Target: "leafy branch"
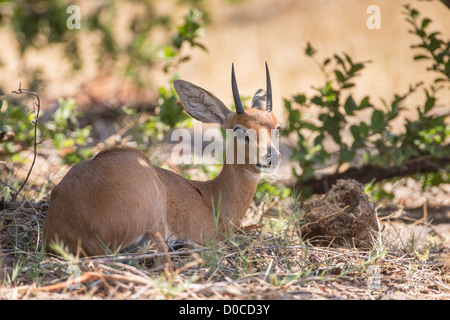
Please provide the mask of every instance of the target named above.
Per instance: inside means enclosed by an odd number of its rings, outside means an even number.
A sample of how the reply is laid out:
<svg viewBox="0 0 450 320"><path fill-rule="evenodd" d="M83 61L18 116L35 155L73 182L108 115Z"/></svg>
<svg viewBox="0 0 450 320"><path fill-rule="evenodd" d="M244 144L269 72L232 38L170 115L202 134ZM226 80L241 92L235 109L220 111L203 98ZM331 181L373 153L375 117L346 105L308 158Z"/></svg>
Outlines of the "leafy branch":
<svg viewBox="0 0 450 320"><path fill-rule="evenodd" d="M436 72L441 75L433 81L437 83L443 82L448 84L450 81L450 40L444 41L441 37L442 33L439 31L428 33L427 30L432 21L430 18L419 19L420 14L417 10L406 4L404 13L407 17L406 20L413 28L413 30L409 30L409 32L418 36L421 41L419 44L412 45L411 48L416 49L422 49L420 54L414 55L414 60L431 60L431 65L427 70Z"/></svg>

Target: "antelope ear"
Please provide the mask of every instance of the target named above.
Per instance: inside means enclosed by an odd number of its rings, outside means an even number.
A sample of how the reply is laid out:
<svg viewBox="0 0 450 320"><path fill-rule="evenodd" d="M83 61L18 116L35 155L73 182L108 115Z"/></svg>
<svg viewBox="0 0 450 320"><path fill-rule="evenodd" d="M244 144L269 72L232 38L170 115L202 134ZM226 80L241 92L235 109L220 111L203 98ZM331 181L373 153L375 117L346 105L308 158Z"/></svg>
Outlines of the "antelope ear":
<svg viewBox="0 0 450 320"><path fill-rule="evenodd" d="M266 110L266 97L267 95L265 90L261 89L260 89L258 90L257 90L252 100L252 108L254 108L260 110Z"/></svg>
<svg viewBox="0 0 450 320"><path fill-rule="evenodd" d="M180 99L184 109L189 115L198 120L207 123L218 123L223 125L228 116L232 113L219 99L209 92L202 88L186 81L178 79L174 81L174 87Z"/></svg>

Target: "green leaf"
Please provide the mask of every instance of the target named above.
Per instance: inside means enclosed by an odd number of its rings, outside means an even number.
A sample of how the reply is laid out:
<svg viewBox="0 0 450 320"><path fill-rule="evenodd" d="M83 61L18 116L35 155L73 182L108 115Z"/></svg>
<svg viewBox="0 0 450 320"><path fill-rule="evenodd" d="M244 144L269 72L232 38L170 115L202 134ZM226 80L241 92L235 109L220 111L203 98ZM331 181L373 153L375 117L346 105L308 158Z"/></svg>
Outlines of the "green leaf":
<svg viewBox="0 0 450 320"><path fill-rule="evenodd" d="M421 30L422 28L422 30L425 29L432 20L428 18L424 18L422 22Z"/></svg>
<svg viewBox="0 0 450 320"><path fill-rule="evenodd" d="M358 108L351 94L347 99L344 105L344 108L348 116L349 115L354 115L354 110L357 110Z"/></svg>
<svg viewBox="0 0 450 320"><path fill-rule="evenodd" d="M374 110L374 111L371 118L371 123L372 129L375 133L379 133L383 131L384 127L384 114L382 111L378 110Z"/></svg>
<svg viewBox="0 0 450 320"><path fill-rule="evenodd" d="M350 128L350 130L355 141L358 141L360 138L361 131L359 126L355 125L352 125Z"/></svg>
<svg viewBox="0 0 450 320"><path fill-rule="evenodd" d="M360 110L371 106L369 100L370 98L367 96L363 98L360 103L359 108Z"/></svg>
<svg viewBox="0 0 450 320"><path fill-rule="evenodd" d="M345 82L345 78L343 74L338 70L335 70L334 72L336 76L336 79L340 82L342 83Z"/></svg>
<svg viewBox="0 0 450 320"><path fill-rule="evenodd" d="M349 162L354 158L355 154L355 149L351 148L344 148L342 149L341 150L340 157L343 162Z"/></svg>
<svg viewBox="0 0 450 320"><path fill-rule="evenodd" d="M424 112L426 113L432 109L434 107L435 103L435 98L433 97L428 97L424 107Z"/></svg>
<svg viewBox="0 0 450 320"><path fill-rule="evenodd" d="M316 146L321 144L324 138L324 135L322 134L318 135L314 140L314 145Z"/></svg>
<svg viewBox="0 0 450 320"><path fill-rule="evenodd" d="M423 55L416 55L415 57L414 55L414 60L429 59L430 59L430 57Z"/></svg>
<svg viewBox="0 0 450 320"><path fill-rule="evenodd" d="M344 55L346 59L350 65L353 65L353 63L350 57L351 56L348 56L345 52Z"/></svg>
<svg viewBox="0 0 450 320"><path fill-rule="evenodd" d="M345 71L345 64L341 57L340 57L336 54L335 53L334 57L337 63L341 65Z"/></svg>
<svg viewBox="0 0 450 320"><path fill-rule="evenodd" d="M437 186L446 181L443 179L443 175L439 172L436 173L430 173L431 177L430 181L433 186Z"/></svg>
<svg viewBox="0 0 450 320"><path fill-rule="evenodd" d="M346 83L343 87L344 89L353 87L354 86L356 85L353 83Z"/></svg>
<svg viewBox="0 0 450 320"><path fill-rule="evenodd" d="M359 128L361 133L364 137L367 137L369 134L369 127L366 123L362 122L359 124Z"/></svg>
<svg viewBox="0 0 450 320"><path fill-rule="evenodd" d="M307 42L307 46L305 50L305 54L308 56L312 57L316 52L316 50L311 46L310 42Z"/></svg>
<svg viewBox="0 0 450 320"><path fill-rule="evenodd" d="M293 98L296 103L301 105L305 103L306 101L306 96L302 94L297 94L299 95L293 96Z"/></svg>
<svg viewBox="0 0 450 320"><path fill-rule="evenodd" d="M352 65L349 71L349 74L351 74L355 73L364 68L364 65L362 63L358 63L353 65Z"/></svg>
<svg viewBox="0 0 450 320"><path fill-rule="evenodd" d="M309 122L303 121L302 123L301 121L300 127L303 128L310 129L308 130L315 131L320 131L320 128L313 124Z"/></svg>
<svg viewBox="0 0 450 320"><path fill-rule="evenodd" d="M320 106L323 106L323 102L321 98L317 96L316 96L312 98L311 101L313 103Z"/></svg>
<svg viewBox="0 0 450 320"><path fill-rule="evenodd" d="M290 122L294 122L295 123L299 122L301 117L300 112L299 110L292 110L290 114L289 113L289 118Z"/></svg>

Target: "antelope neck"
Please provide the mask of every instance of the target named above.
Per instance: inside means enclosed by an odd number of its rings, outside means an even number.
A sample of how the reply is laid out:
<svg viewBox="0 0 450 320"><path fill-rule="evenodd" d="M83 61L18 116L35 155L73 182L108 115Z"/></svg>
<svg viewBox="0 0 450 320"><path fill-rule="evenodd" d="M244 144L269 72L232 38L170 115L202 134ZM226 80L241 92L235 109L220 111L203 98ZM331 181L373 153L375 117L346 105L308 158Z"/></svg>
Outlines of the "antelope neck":
<svg viewBox="0 0 450 320"><path fill-rule="evenodd" d="M232 220L237 223L245 214L254 196L260 177L260 173L256 173L249 170L247 165L226 164L225 162L220 173L215 179L208 181L206 187L210 193L210 195L214 200L214 205L216 209L219 204L219 198L221 199L220 204L220 213L222 218L233 218Z"/></svg>

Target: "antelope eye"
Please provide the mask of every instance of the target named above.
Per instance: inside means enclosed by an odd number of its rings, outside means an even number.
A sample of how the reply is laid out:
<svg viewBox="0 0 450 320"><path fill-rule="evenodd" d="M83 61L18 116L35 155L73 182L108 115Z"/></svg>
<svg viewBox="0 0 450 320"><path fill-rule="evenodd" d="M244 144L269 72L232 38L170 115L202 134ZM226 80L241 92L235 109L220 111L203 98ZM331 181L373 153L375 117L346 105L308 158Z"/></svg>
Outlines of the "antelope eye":
<svg viewBox="0 0 450 320"><path fill-rule="evenodd" d="M279 138L277 137L279 137L280 127L279 125L276 129L275 134L274 132L275 137Z"/></svg>
<svg viewBox="0 0 450 320"><path fill-rule="evenodd" d="M246 130L239 126L237 126L234 128L234 132L240 135L241 134L245 134L246 132Z"/></svg>
<svg viewBox="0 0 450 320"><path fill-rule="evenodd" d="M248 143L249 143L249 137L245 129L241 128L243 127L236 126L234 129L234 133L235 132L237 137L240 138L245 137L245 142Z"/></svg>

